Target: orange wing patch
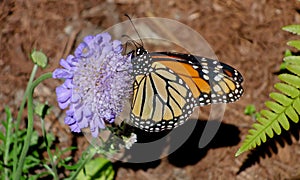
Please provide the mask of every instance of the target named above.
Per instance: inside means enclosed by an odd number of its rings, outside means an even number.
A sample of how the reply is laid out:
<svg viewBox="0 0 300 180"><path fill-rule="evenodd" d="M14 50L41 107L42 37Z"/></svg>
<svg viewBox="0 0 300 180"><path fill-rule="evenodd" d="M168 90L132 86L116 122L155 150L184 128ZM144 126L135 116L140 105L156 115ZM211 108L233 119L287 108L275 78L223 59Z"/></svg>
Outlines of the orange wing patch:
<svg viewBox="0 0 300 180"><path fill-rule="evenodd" d="M201 91L202 92L209 94L211 90L210 85L204 80L200 78L193 78L193 80Z"/></svg>
<svg viewBox="0 0 300 180"><path fill-rule="evenodd" d="M231 72L227 70L223 70L224 73L230 77L234 77L233 76L232 72Z"/></svg>
<svg viewBox="0 0 300 180"><path fill-rule="evenodd" d="M174 61L160 61L158 62L164 65L173 71L181 77L183 81L187 84L191 91L195 99L199 97L201 93L205 93L209 94L211 90L210 85L204 80L199 77L199 75L198 71L194 69L191 65L182 63L180 65L177 63L172 62ZM153 56L153 58L167 58L164 56L161 57L157 56ZM177 56L176 58L168 55L168 58L173 58L178 60Z"/></svg>

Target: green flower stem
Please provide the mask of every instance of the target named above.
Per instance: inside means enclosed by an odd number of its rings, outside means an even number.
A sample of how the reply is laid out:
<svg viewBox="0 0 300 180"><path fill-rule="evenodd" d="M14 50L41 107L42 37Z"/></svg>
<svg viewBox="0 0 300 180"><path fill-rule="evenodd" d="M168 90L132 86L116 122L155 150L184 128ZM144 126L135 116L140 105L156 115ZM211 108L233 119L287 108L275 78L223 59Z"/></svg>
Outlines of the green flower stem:
<svg viewBox="0 0 300 180"><path fill-rule="evenodd" d="M20 108L18 112L18 113L15 126L15 130L16 134L18 132L24 108L27 98L29 90L32 84L34 78L38 69L38 65L34 64L34 66L31 73L30 78L27 85L24 96L23 97ZM18 159L18 142L16 141L14 141L13 148L13 172L16 172L17 165Z"/></svg>
<svg viewBox="0 0 300 180"><path fill-rule="evenodd" d="M58 177L55 161L53 158L53 155L52 155L48 141L47 135L45 129L44 120L45 119L41 118L42 132L46 146L47 151L50 161L52 170L51 174L53 175L54 179L54 180L58 180L59 179Z"/></svg>
<svg viewBox="0 0 300 180"><path fill-rule="evenodd" d="M26 138L24 142L24 145L21 153L16 171L13 178L15 180L19 180L22 174L22 171L26 155L28 151L31 139L31 137L33 129L33 92L36 86L43 81L47 79L52 78L52 73L47 73L42 75L33 82L30 87L28 91L28 124Z"/></svg>
<svg viewBox="0 0 300 180"><path fill-rule="evenodd" d="M18 129L20 124L21 119L23 112L27 97L34 78L38 69L38 65L34 64L34 66L31 73L30 78L27 85L24 96L22 100L21 104L17 117L16 125L16 129Z"/></svg>
<svg viewBox="0 0 300 180"><path fill-rule="evenodd" d="M6 133L5 148L3 160L4 165L7 166L9 158L9 151L11 140L12 121L12 115L10 109L7 107L5 107L5 109L7 117L7 124ZM8 168L4 168L5 179L8 180L9 178L8 172Z"/></svg>
<svg viewBox="0 0 300 180"><path fill-rule="evenodd" d="M97 152L98 151L94 148L90 146L89 146L86 152L88 154L85 156L81 156L85 158L80 164L81 165L77 168L75 173L73 174L72 175L69 179L68 177L68 180L75 180L78 175L83 168L84 168L85 164L91 160L95 155Z"/></svg>

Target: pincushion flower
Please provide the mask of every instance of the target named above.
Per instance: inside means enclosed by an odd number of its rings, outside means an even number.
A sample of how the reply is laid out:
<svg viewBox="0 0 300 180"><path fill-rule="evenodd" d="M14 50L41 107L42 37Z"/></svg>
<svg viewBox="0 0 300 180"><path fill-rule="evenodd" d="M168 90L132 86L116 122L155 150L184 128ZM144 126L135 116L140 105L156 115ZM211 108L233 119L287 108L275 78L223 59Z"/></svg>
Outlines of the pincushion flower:
<svg viewBox="0 0 300 180"><path fill-rule="evenodd" d="M70 126L72 132L80 132L82 128L86 128L89 127L93 137L97 137L100 129L104 129L106 127L106 123L113 123L119 112L122 111L124 104L124 100L130 96L132 91L132 83L133 79L131 75L132 69L131 59L130 55L122 56L122 46L120 41L116 40L111 41L111 36L107 33L102 33L97 35L85 37L82 43L75 50L74 55L70 55L65 59L61 59L60 64L63 68L56 69L53 73L53 78L65 79L64 83L56 88L57 100L60 108L63 109L69 108L66 112L65 123Z"/></svg>

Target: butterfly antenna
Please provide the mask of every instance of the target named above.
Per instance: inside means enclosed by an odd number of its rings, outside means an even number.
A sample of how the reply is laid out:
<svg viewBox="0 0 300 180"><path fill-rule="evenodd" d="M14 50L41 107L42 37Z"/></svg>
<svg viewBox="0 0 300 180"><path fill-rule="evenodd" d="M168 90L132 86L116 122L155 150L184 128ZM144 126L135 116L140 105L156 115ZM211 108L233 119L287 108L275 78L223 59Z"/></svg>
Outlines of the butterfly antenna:
<svg viewBox="0 0 300 180"><path fill-rule="evenodd" d="M139 38L141 42L141 45L144 46L144 45L139 33L138 32L135 26L132 21L131 17L127 14L124 15L129 19L129 20L131 23Z"/></svg>

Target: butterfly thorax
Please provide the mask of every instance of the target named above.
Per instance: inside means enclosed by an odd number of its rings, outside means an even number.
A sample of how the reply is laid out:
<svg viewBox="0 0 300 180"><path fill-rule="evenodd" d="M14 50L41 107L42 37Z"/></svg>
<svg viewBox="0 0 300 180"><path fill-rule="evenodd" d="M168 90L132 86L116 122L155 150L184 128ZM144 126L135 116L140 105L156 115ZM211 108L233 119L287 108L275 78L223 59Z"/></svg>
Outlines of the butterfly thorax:
<svg viewBox="0 0 300 180"><path fill-rule="evenodd" d="M152 71L151 65L152 59L150 55L147 50L146 51L143 47L139 47L133 54L132 62L133 66L133 72L134 76L141 75L146 75L150 72Z"/></svg>

